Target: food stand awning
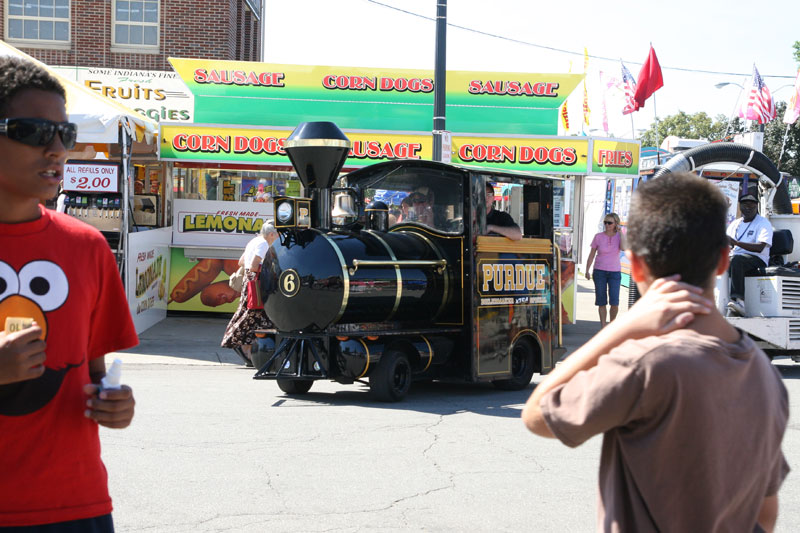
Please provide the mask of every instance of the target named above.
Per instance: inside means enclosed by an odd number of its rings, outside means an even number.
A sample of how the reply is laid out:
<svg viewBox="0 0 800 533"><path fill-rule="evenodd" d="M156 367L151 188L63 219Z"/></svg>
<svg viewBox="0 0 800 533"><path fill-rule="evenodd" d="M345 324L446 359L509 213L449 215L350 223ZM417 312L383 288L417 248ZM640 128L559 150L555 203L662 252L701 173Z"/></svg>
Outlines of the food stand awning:
<svg viewBox="0 0 800 533"><path fill-rule="evenodd" d="M65 78L41 62L3 41L0 41L0 56L11 56L26 59L41 66L61 82L67 92L67 110L70 121L78 123L78 143L106 143L113 144L119 142L119 127L124 128L132 138L141 143L152 144L158 131L158 124L150 119L125 106L90 89Z"/></svg>

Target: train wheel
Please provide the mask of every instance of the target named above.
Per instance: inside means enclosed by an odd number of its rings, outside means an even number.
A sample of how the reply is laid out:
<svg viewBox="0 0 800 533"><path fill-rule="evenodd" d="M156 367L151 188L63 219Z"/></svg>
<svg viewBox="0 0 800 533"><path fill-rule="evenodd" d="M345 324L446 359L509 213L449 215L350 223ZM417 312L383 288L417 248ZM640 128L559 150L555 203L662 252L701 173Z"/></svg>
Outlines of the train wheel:
<svg viewBox="0 0 800 533"><path fill-rule="evenodd" d="M386 402L394 402L402 400L409 390L412 376L412 369L407 355L403 351L389 349L383 354L369 380L370 392L375 399Z"/></svg>
<svg viewBox="0 0 800 533"><path fill-rule="evenodd" d="M528 386L536 369L536 351L528 339L522 339L514 345L511 356L511 365L512 375L511 379L496 380L491 383L500 390L521 390Z"/></svg>
<svg viewBox="0 0 800 533"><path fill-rule="evenodd" d="M304 394L308 392L312 386L314 380L290 380L278 379L277 383L280 389L287 394Z"/></svg>

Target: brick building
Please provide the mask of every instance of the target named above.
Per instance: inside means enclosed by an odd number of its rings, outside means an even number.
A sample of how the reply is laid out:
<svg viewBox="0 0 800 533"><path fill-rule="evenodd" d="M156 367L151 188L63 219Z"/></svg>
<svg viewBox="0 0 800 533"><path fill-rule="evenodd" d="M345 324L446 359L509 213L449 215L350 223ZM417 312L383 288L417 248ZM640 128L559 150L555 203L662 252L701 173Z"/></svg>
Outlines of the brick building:
<svg viewBox="0 0 800 533"><path fill-rule="evenodd" d="M260 61L263 0L143 0L133 1L111 0L0 0L3 17L0 38L49 65L60 65L147 70L171 70L167 57L206 58L210 59Z"/></svg>

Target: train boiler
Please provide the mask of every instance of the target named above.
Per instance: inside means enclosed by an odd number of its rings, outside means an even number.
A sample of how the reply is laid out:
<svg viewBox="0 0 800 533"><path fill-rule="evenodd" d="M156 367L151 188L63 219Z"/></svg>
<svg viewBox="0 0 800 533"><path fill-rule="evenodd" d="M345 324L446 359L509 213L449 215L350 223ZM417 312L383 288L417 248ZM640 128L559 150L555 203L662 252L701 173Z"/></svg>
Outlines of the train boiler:
<svg viewBox="0 0 800 533"><path fill-rule="evenodd" d="M264 309L276 329L259 331L252 355L257 379L274 379L286 394L307 393L315 380L324 379L342 383L367 382L374 398L384 401L401 401L414 380L486 381L506 390L526 388L535 372L547 372L558 358L560 347L559 255L553 241L553 182L551 178L449 165L430 161L402 160L376 164L339 176L351 145L346 136L332 122L301 123L284 145L308 198L275 197L275 223L280 235L266 256L260 276ZM515 189L513 208L525 237L517 241L486 234L487 184Z"/></svg>

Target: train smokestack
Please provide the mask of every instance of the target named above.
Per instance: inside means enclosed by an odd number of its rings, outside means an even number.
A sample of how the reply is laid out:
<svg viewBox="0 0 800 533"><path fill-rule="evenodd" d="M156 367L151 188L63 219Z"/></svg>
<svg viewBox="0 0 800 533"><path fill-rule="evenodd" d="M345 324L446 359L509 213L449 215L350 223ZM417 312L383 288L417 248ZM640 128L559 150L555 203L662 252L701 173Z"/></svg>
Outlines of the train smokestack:
<svg viewBox="0 0 800 533"><path fill-rule="evenodd" d="M302 183L310 194L315 206L313 210L316 220L312 220L312 226L323 228L331 228L330 189L337 177L347 157L351 144L349 140L336 124L329 122L304 122L297 126L285 143L284 147Z"/></svg>

